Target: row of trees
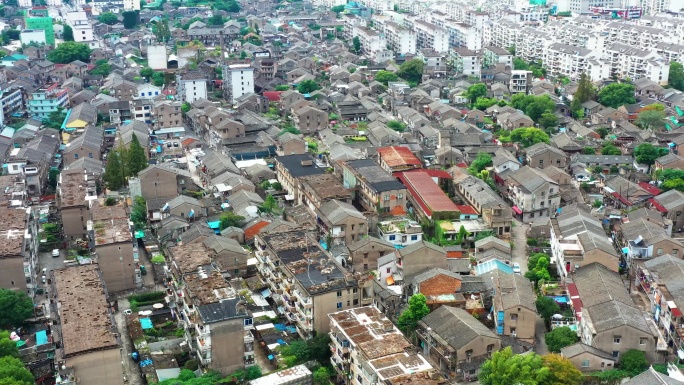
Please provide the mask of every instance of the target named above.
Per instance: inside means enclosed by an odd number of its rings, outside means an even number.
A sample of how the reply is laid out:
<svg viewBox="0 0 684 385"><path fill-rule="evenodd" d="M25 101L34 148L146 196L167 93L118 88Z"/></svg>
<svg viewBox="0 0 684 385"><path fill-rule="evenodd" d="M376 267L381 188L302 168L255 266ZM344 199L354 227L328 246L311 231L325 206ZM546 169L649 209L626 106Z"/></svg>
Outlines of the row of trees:
<svg viewBox="0 0 684 385"><path fill-rule="evenodd" d="M23 363L19 358L19 354L16 342L10 339L10 333L5 330L0 330L0 384L7 385L32 385L36 382L31 372L25 368ZM12 330L22 325L26 319L34 316L34 308L32 300L23 292L4 289L0 289L0 328Z"/></svg>
<svg viewBox="0 0 684 385"><path fill-rule="evenodd" d="M515 355L509 346L502 350L493 354L491 359L487 360L482 366L478 378L481 385L510 385L515 384L538 385L579 385L584 378L581 372L567 359L557 354L550 354L542 356L535 354Z"/></svg>
<svg viewBox="0 0 684 385"><path fill-rule="evenodd" d="M140 143L136 134L133 134L131 141L128 147L121 147L115 150L111 150L108 154L107 162L103 179L108 189L113 190L117 190L126 185L127 178L136 176L141 171L146 168L148 164L145 150Z"/></svg>

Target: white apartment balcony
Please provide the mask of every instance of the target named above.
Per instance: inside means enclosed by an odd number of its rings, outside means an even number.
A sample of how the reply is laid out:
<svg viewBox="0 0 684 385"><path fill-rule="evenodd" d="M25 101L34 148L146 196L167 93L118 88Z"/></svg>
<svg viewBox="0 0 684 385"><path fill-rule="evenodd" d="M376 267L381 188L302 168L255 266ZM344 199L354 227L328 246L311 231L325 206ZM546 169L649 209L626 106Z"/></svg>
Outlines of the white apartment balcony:
<svg viewBox="0 0 684 385"><path fill-rule="evenodd" d="M300 293L298 289L293 291L295 297L300 303L300 304L306 308L311 308L313 305L311 298Z"/></svg>

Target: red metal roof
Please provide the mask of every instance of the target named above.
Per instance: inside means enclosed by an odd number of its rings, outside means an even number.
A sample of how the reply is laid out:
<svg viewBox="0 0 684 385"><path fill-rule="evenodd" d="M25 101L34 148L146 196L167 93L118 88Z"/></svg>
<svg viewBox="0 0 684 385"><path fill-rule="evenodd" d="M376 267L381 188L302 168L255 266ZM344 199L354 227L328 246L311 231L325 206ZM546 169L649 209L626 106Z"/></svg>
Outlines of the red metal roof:
<svg viewBox="0 0 684 385"><path fill-rule="evenodd" d="M633 204L617 192L613 192L610 194L624 204L628 206L632 206Z"/></svg>
<svg viewBox="0 0 684 385"><path fill-rule="evenodd" d="M581 320L581 316L583 305L581 298L579 297L579 293L574 283L568 283L567 286L568 293L575 313L575 315L578 321Z"/></svg>
<svg viewBox="0 0 684 385"><path fill-rule="evenodd" d="M265 227L270 224L269 222L265 221L261 221L251 226L251 227L245 230L245 239L248 240L252 239L255 235L259 233L261 229Z"/></svg>
<svg viewBox="0 0 684 385"><path fill-rule="evenodd" d="M378 152L382 160L390 167L400 166L407 165L413 165L422 166L422 163L408 148L400 146L391 146L377 149Z"/></svg>
<svg viewBox="0 0 684 385"><path fill-rule="evenodd" d="M681 311L677 308L676 307L671 309L672 315L677 317L681 317L682 315Z"/></svg>
<svg viewBox="0 0 684 385"><path fill-rule="evenodd" d="M281 91L264 91L262 95L267 98L270 102L275 102L280 101L280 97Z"/></svg>
<svg viewBox="0 0 684 385"><path fill-rule="evenodd" d="M409 170L404 172L422 172L426 173L432 177L434 178L447 179L451 179L452 175L448 172L444 170L432 169L416 169L412 170Z"/></svg>
<svg viewBox="0 0 684 385"><path fill-rule="evenodd" d="M637 184L652 195L655 196L659 195L662 191L658 188L646 182L640 182Z"/></svg>
<svg viewBox="0 0 684 385"><path fill-rule="evenodd" d="M653 207L654 208L660 212L666 214L668 211L665 207L661 205L658 201L653 198L650 198L648 201Z"/></svg>
<svg viewBox="0 0 684 385"><path fill-rule="evenodd" d="M478 213L472 206L466 205L456 205L461 214L468 215L477 215Z"/></svg>
<svg viewBox="0 0 684 385"><path fill-rule="evenodd" d="M459 212L458 207L454 204L434 181L428 173L424 172L405 172L395 174L407 188L409 192L427 215L431 217L433 212L450 212L448 211Z"/></svg>

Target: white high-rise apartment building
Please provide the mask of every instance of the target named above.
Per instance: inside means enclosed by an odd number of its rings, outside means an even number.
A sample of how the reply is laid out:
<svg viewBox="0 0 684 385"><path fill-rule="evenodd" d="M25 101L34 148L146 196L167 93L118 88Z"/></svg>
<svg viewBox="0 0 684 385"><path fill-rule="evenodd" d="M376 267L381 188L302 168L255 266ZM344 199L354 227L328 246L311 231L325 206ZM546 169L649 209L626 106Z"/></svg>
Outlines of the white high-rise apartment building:
<svg viewBox="0 0 684 385"><path fill-rule="evenodd" d="M233 103L242 96L249 93L254 93L254 77L253 68L248 64L235 64L227 66L229 74L230 84L231 100Z"/></svg>

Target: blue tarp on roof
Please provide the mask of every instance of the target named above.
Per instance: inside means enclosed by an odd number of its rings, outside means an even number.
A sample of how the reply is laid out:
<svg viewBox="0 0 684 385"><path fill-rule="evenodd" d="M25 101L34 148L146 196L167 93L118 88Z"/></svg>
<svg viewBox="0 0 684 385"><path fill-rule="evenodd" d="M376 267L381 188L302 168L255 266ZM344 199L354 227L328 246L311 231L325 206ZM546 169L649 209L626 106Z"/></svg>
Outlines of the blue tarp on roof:
<svg viewBox="0 0 684 385"><path fill-rule="evenodd" d="M220 227L220 221L214 221L212 222L207 222L209 228L214 229L219 229Z"/></svg>
<svg viewBox="0 0 684 385"><path fill-rule="evenodd" d="M45 330L43 330L36 333L36 345L40 346L48 343L48 340L47 335Z"/></svg>
<svg viewBox="0 0 684 385"><path fill-rule="evenodd" d="M67 123L72 112L72 109L69 109L66 114L66 116L63 122L62 121L61 129L64 130L70 131L74 131L76 129L71 129L67 130L66 127L66 123Z"/></svg>
<svg viewBox="0 0 684 385"><path fill-rule="evenodd" d="M513 270L512 267L498 260L491 260L486 262L479 264L475 267L476 275L481 275L494 270L498 270L504 273L509 274L513 274Z"/></svg>

